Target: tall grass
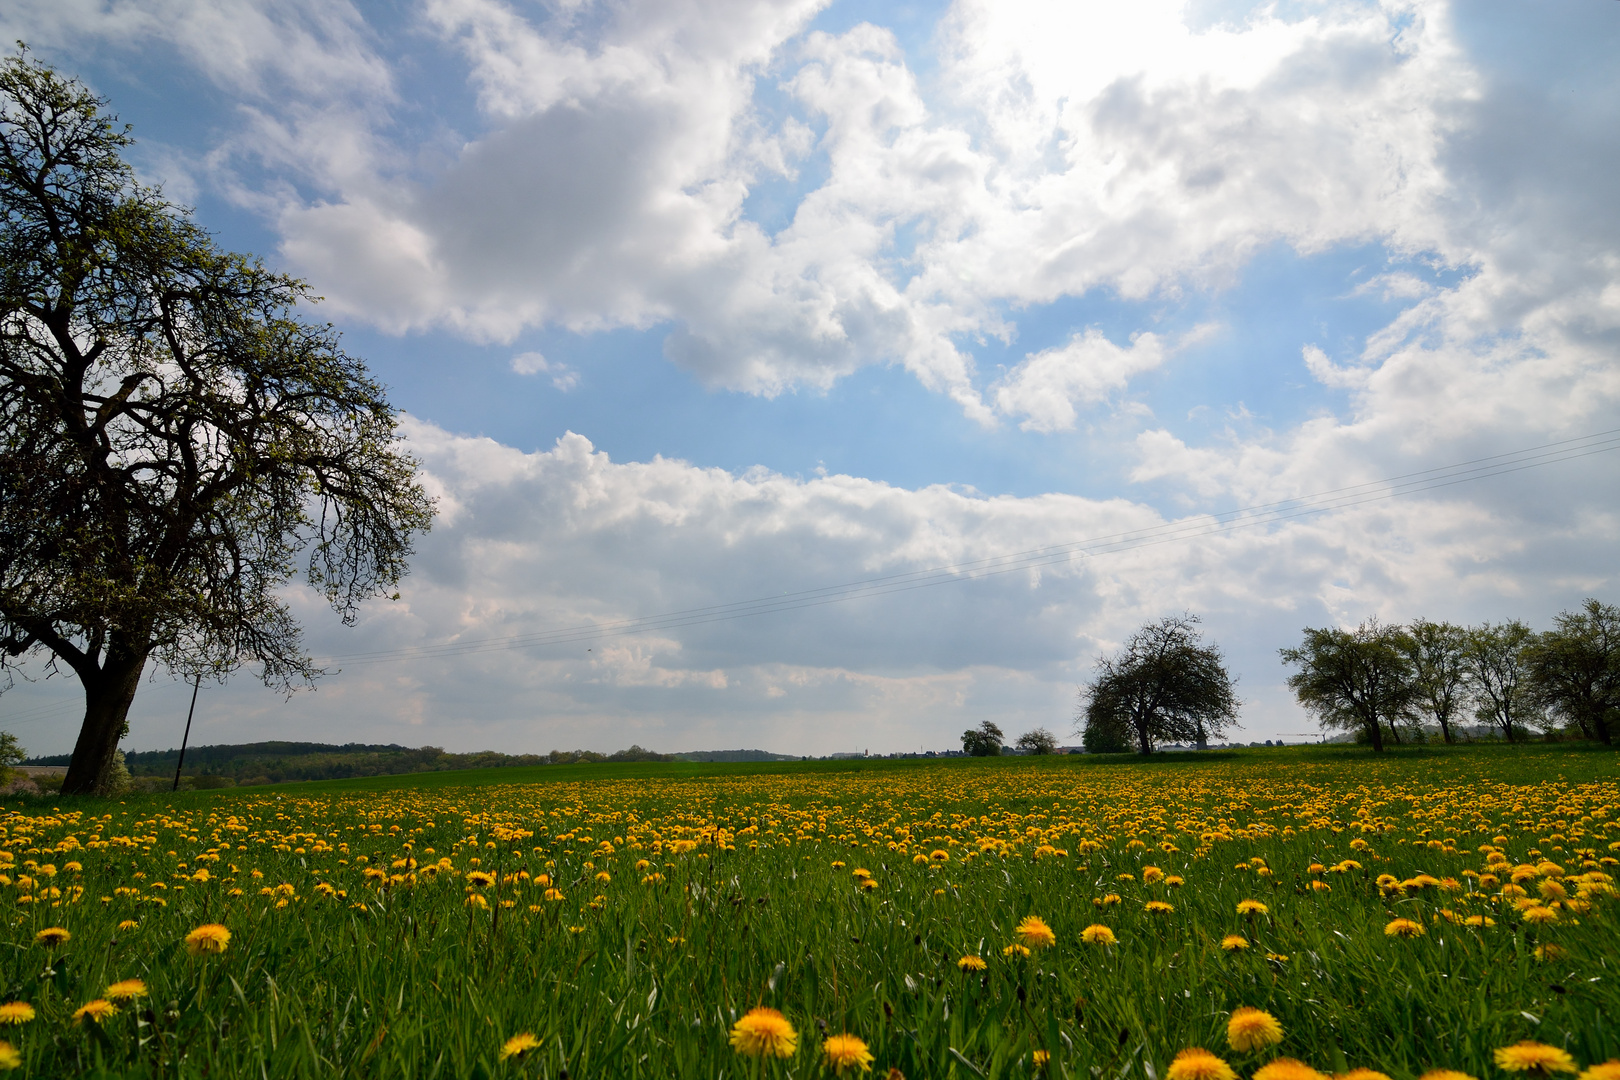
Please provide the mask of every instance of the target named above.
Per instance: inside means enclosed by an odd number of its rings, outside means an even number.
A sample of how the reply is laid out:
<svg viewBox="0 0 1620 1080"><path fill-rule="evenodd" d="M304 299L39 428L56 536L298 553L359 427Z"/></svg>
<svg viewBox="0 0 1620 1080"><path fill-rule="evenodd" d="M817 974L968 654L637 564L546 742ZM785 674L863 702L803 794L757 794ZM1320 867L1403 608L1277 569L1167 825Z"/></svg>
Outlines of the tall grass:
<svg viewBox="0 0 1620 1080"><path fill-rule="evenodd" d="M1288 751L1145 767L1031 760L827 768L647 766L536 771L551 782L500 784L370 782L11 809L2 818L13 863L5 875L4 1000L31 1003L35 1020L2 1030L32 1076L819 1076L822 1034L853 1033L868 1043L879 1075L1160 1077L1184 1046L1214 1049L1245 1076L1274 1056L1298 1057L1325 1073L1370 1066L1400 1080L1440 1067L1491 1077L1495 1049L1527 1038L1564 1048L1583 1066L1620 1056L1620 909L1608 881L1620 843L1620 788L1610 755L1513 750L1373 758ZM780 1062L742 1058L727 1045L732 1024L758 1004L781 1010L799 1032L798 1055ZM1268 1010L1284 1027L1283 1043L1259 1055L1228 1051L1224 1025L1242 1004ZM71 1017L114 981L136 977L149 992L101 1023ZM1055 947L1005 956L1020 918L1036 914L1056 931ZM203 923L223 923L233 936L222 956L189 956L184 935ZM503 1042L522 1031L539 1037L539 1049L502 1061ZM1080 934L1093 923L1109 926L1117 945L1084 945ZM1421 924L1421 937L1385 935L1395 917ZM73 935L55 948L34 940L50 925ZM1518 866L1526 898L1502 895ZM1243 899L1262 900L1265 914L1239 915ZM982 974L957 966L964 955L983 956ZM1531 898L1555 921L1526 920Z"/></svg>

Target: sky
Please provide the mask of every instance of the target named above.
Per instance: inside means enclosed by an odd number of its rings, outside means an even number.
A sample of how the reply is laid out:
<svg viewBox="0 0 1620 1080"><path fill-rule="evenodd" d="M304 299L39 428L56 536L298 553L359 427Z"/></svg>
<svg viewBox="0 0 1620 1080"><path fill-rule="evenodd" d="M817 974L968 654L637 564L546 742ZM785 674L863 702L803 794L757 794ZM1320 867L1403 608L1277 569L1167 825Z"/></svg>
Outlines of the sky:
<svg viewBox="0 0 1620 1080"><path fill-rule="evenodd" d="M288 700L243 671L198 693L193 744L282 738L506 751L753 748L807 755L950 748L977 723L1074 736L1077 687L1144 622L1191 611L1238 677L1243 741L1315 738L1277 656L1308 627L1431 619L1549 623L1588 596L1619 602L1620 459L1600 434L1620 428L1620 4L1591 0L1350 3L718 0L430 0L355 5L334 0L14 0L0 9L0 33L93 88L134 131L133 165L229 247L306 280L324 300L313 308L388 387L439 513L396 600L369 603L352 629L298 584L287 595L327 676ZM72 679L36 666L0 699L0 722L36 754L71 750L82 708ZM136 698L127 749L178 746L192 688L155 669Z"/></svg>

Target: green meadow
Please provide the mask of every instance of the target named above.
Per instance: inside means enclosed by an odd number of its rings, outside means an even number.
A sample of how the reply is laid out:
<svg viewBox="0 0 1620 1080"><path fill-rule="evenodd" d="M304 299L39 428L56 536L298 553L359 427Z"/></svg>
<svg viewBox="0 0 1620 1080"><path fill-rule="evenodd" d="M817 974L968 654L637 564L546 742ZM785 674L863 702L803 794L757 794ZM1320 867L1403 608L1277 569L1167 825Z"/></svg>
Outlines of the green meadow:
<svg viewBox="0 0 1620 1080"><path fill-rule="evenodd" d="M1444 1068L1477 1078L1506 1076L1495 1051L1528 1040L1564 1053L1530 1072L1588 1069L1620 1056L1620 903L1613 881L1620 849L1620 774L1613 751L1557 745L1408 748L1377 757L1356 748L1292 748L1113 759L1033 758L742 764L653 763L492 769L102 800L8 801L3 810L4 996L0 1032L25 1076L523 1077L818 1076L1168 1078L1187 1047L1207 1048L1240 1076L1337 1074L1364 1067L1403 1080ZM774 1009L791 1035L757 1058L732 1046L738 1022L756 1008ZM1242 1006L1267 1012L1281 1039L1237 1048L1227 1026ZM829 1036L857 1038L865 1055L827 1057Z"/></svg>

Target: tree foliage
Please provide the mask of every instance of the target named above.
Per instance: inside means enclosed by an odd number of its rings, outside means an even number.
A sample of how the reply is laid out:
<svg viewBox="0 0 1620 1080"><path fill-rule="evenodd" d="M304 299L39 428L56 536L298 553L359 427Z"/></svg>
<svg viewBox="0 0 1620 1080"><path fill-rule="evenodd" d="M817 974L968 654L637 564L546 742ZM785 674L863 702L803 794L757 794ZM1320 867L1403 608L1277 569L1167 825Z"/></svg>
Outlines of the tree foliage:
<svg viewBox="0 0 1620 1080"><path fill-rule="evenodd" d="M1402 628L1383 625L1373 618L1351 631L1335 628L1305 628L1302 646L1279 650L1284 663L1299 669L1286 680L1302 706L1314 714L1322 727L1353 731L1367 740L1378 753L1384 750L1385 724L1398 740L1397 722L1406 714L1414 699L1413 668Z"/></svg>
<svg viewBox="0 0 1620 1080"><path fill-rule="evenodd" d="M1620 718L1620 608L1588 598L1579 612L1563 612L1556 618L1554 629L1535 636L1524 646L1523 655L1528 694L1538 707L1574 726L1586 738L1610 743Z"/></svg>
<svg viewBox="0 0 1620 1080"><path fill-rule="evenodd" d="M1057 739L1052 732L1044 728L1037 728L1018 737L1015 745L1027 754L1036 755L1051 755L1057 750Z"/></svg>
<svg viewBox="0 0 1620 1080"><path fill-rule="evenodd" d="M1425 716L1437 725L1446 744L1455 742L1453 726L1468 700L1468 680L1464 654L1467 646L1468 634L1466 629L1447 622L1435 622L1421 618L1410 625L1400 640L1409 664L1412 680L1412 707L1421 716Z"/></svg>
<svg viewBox="0 0 1620 1080"><path fill-rule="evenodd" d="M962 736L963 751L972 756L1000 756L1004 733L997 725L987 719L978 728L965 730Z"/></svg>
<svg viewBox="0 0 1620 1080"><path fill-rule="evenodd" d="M40 652L72 669L86 693L86 710L64 791L103 790L141 674L151 659L177 674L223 677L243 663L255 663L266 684L287 691L318 676L280 590L300 570L349 623L366 598L391 592L405 571L413 536L430 525L432 504L414 480L415 462L397 447L397 415L361 362L343 352L331 327L300 322L293 308L310 298L305 285L217 247L183 210L137 182L122 156L133 141L89 91L21 54L0 63L0 622L0 665Z"/></svg>
<svg viewBox="0 0 1620 1080"><path fill-rule="evenodd" d="M1083 690L1084 741L1087 746L1117 743L1123 734L1144 754L1150 753L1155 742L1187 740L1202 747L1236 721L1238 702L1233 681L1217 648L1202 643L1198 616L1186 614L1163 618L1136 631L1116 656L1099 658L1094 679Z"/></svg>
<svg viewBox="0 0 1620 1080"><path fill-rule="evenodd" d="M1485 623L1469 629L1463 655L1464 667L1476 705L1476 717L1499 730L1507 741L1517 741L1527 736L1529 727L1539 716L1537 702L1528 685L1527 649L1534 637L1534 632L1517 619L1502 623Z"/></svg>

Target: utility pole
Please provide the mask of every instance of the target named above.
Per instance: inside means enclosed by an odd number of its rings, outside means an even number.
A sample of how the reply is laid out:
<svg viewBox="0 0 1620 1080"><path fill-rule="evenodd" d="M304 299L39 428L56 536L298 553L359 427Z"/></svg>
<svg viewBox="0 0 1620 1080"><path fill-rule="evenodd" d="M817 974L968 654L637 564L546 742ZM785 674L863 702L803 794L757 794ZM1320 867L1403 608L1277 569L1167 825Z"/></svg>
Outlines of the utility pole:
<svg viewBox="0 0 1620 1080"><path fill-rule="evenodd" d="M180 780L186 746L189 739L189 730L192 722L198 690L200 686L200 672L194 677L194 688L188 714L172 791L177 791Z"/></svg>

